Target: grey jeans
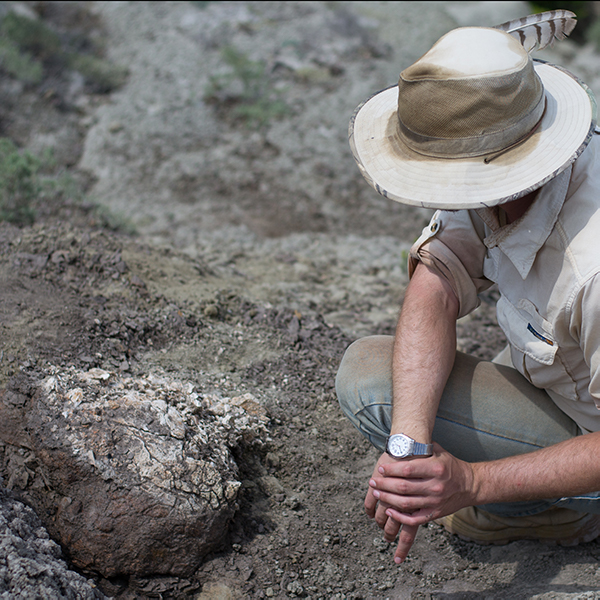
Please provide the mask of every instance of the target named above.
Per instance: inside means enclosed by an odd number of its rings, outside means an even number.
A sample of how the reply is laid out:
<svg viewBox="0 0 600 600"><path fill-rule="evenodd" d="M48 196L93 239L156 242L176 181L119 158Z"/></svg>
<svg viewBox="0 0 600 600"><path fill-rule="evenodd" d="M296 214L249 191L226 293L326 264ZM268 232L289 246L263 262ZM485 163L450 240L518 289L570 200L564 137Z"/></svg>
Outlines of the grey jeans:
<svg viewBox="0 0 600 600"><path fill-rule="evenodd" d="M457 351L455 363L440 402L433 432L433 440L459 459L471 462L487 461L529 452L552 445L580 434L578 426L554 404L546 392L533 386L514 368L479 359ZM336 378L336 389L341 408L352 423L373 445L383 452L391 424L392 392L391 368L393 344L393 336L372 336L355 341L345 353ZM573 497L524 502L489 504L482 507L493 513L514 516L532 515L554 507L565 507L582 512L600 513L600 492Z"/></svg>

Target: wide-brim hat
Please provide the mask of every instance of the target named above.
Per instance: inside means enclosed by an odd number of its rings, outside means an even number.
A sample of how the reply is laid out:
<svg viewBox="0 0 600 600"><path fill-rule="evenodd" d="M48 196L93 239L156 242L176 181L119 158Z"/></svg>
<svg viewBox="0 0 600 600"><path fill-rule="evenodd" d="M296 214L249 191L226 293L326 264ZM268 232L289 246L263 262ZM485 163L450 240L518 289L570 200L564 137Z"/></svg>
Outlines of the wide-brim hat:
<svg viewBox="0 0 600 600"><path fill-rule="evenodd" d="M432 208L467 209L498 205L520 197L540 187L566 169L585 149L594 131L596 115L595 99L587 86L566 69L539 61L532 61L528 54L512 36L493 28L459 28L442 37L431 50L401 74L399 84L374 94L357 108L350 122L349 139L353 155L365 179L384 197L406 204Z"/></svg>

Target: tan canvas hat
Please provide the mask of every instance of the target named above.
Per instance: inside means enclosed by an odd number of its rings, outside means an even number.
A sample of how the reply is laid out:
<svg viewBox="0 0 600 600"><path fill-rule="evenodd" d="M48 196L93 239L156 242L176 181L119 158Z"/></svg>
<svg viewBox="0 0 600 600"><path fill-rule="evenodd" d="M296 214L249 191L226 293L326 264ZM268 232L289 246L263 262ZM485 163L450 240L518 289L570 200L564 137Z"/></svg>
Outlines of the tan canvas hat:
<svg viewBox="0 0 600 600"><path fill-rule="evenodd" d="M592 92L566 69L532 59L520 43L508 33L494 28L467 27L453 30L444 36L420 59L401 73L399 84L377 93L357 108L350 123L349 140L356 161L365 179L384 197L406 204L435 208L459 209L492 206L518 198L538 188L567 168L583 152L595 128L596 105Z"/></svg>

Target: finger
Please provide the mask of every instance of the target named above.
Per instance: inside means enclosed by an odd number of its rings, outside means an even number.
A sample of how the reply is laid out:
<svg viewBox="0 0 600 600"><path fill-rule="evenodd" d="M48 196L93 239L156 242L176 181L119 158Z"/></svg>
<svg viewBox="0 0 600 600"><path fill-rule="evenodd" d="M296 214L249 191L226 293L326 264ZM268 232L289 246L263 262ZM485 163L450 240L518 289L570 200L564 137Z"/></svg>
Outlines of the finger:
<svg viewBox="0 0 600 600"><path fill-rule="evenodd" d="M387 463L379 465L377 471L373 476L412 479L430 478L435 471L438 463L438 458L434 456L426 458L417 458L406 461L397 461L393 463Z"/></svg>
<svg viewBox="0 0 600 600"><path fill-rule="evenodd" d="M369 486L375 491L374 495L377 499L377 492L387 492L399 495L410 495L419 494L430 487L431 483L429 479L409 479L397 477L374 477L369 480Z"/></svg>
<svg viewBox="0 0 600 600"><path fill-rule="evenodd" d="M372 495L379 500L379 502L387 507L391 507L400 512L412 512L420 510L425 506L432 506L435 500L426 496L409 496L375 490Z"/></svg>
<svg viewBox="0 0 600 600"><path fill-rule="evenodd" d="M403 526L417 526L425 524L435 519L440 515L430 507L421 509L412 513L398 511L392 507L391 507L386 510L387 517L399 523Z"/></svg>
<svg viewBox="0 0 600 600"><path fill-rule="evenodd" d="M369 488L365 498L364 504L367 515L371 518L375 517L376 509L378 502L378 500L374 497L372 488Z"/></svg>
<svg viewBox="0 0 600 600"><path fill-rule="evenodd" d="M418 525L403 525L401 530L397 547L394 558L395 564L401 564L406 558L415 540L418 529Z"/></svg>
<svg viewBox="0 0 600 600"><path fill-rule="evenodd" d="M387 542L392 543L396 538L401 527L401 523L388 516L387 521L383 529L384 531L384 538Z"/></svg>
<svg viewBox="0 0 600 600"><path fill-rule="evenodd" d="M367 515L371 518L375 517L378 500L373 494L373 490L372 487L369 487L366 495L364 504ZM378 475L379 471L378 472L379 464L382 458L374 467L373 476ZM372 481L372 478L369 480Z"/></svg>
<svg viewBox="0 0 600 600"><path fill-rule="evenodd" d="M388 516L385 511L390 508L389 505L380 502L377 508L375 515L375 520L380 528L384 529L386 524L388 520Z"/></svg>

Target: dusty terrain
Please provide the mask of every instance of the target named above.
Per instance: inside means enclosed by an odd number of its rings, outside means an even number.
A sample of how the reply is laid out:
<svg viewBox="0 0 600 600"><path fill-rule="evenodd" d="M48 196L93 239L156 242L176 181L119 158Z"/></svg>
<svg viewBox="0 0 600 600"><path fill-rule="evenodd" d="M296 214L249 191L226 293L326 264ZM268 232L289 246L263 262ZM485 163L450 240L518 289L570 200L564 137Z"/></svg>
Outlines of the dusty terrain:
<svg viewBox="0 0 600 600"><path fill-rule="evenodd" d="M109 93L85 85L75 77L44 81L45 89L2 80L1 134L38 153L52 146L57 161L85 193L66 192L38 205L36 222L30 226L0 225L0 386L14 385L15 376L41 377L51 366L106 369L128 375L162 374L193 383L197 390L230 396L250 392L264 404L270 414L270 440L262 451L237 456L243 479L240 506L222 552L211 555L192 578L95 579L105 595L123 598L364 598L600 598L600 543L565 549L526 542L484 548L455 539L433 523L422 529L408 561L399 568L392 563L393 550L361 510L365 487L377 455L340 415L333 388L336 368L348 343L364 334L392 332L406 282L406 251L427 221L428 213L389 203L366 187L353 163L344 137L352 109L372 92L387 86L443 32L461 24L491 25L529 12L524 2L305 3L99 2L23 4L56 27L104 40L104 56L129 70L127 82ZM503 338L495 322L492 290L475 313L458 324L460 348L489 359L503 346ZM592 49L566 44L559 58L595 87L600 79L599 59ZM223 47L232 47L260 68L224 60ZM250 88L254 82L271 101L258 107ZM253 106L255 118L235 108Z"/></svg>

